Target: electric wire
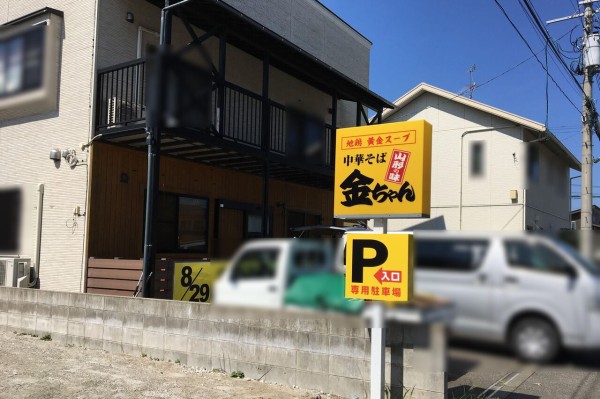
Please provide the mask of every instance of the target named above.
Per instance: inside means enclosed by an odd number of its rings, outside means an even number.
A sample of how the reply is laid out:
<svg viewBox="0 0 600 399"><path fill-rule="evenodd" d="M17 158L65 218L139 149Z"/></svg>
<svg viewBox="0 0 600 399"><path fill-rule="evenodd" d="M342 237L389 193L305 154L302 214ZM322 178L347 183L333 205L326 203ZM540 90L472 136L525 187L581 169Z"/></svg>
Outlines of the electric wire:
<svg viewBox="0 0 600 399"><path fill-rule="evenodd" d="M549 78L547 77L549 76L548 69L548 47L546 44L545 49L545 55L546 71L545 92L546 106L545 121L544 126L548 126L549 103L548 82Z"/></svg>
<svg viewBox="0 0 600 399"><path fill-rule="evenodd" d="M527 8L540 32L545 38L551 49L563 66L573 80L580 89L583 94L584 91L582 85L569 68L566 64L564 60L560 55L549 35L542 23L537 12L529 0L520 0L520 2L524 2L526 8Z"/></svg>
<svg viewBox="0 0 600 399"><path fill-rule="evenodd" d="M505 17L513 28L517 33L527 47L535 57L536 60L545 71L548 72L548 76L554 84L567 100L579 114L583 117L583 113L579 109L567 95L554 78L547 70L544 65L539 59L531 47L529 43L518 28L516 26L512 20L508 15L504 7L500 4L498 0L494 0L496 4L500 9Z"/></svg>
<svg viewBox="0 0 600 399"><path fill-rule="evenodd" d="M535 33L544 45L556 45L559 41L553 42L541 24L539 16L535 10L531 12L525 7L524 3L520 0L519 4ZM578 84L578 80L572 74L572 69L566 65L561 57L562 53L553 51L555 57L551 58L553 63L556 65L559 72L570 86L579 92L581 90ZM563 71L564 68L572 76L567 77ZM560 58L560 66L555 59L555 58ZM571 31L572 32L577 26L574 26ZM548 69L548 64L546 60L546 66ZM575 86L574 84L572 78L575 80ZM571 59L570 57L566 56L564 57ZM561 38L565 36L564 34Z"/></svg>
<svg viewBox="0 0 600 399"><path fill-rule="evenodd" d="M533 58L541 53L546 50L546 46L543 47L543 48L529 57L525 59L497 75L480 84L476 84L474 88L478 88L483 86L501 77L515 69ZM567 35L571 33L577 27L574 27L569 31L562 35L558 40L562 39L563 38Z"/></svg>

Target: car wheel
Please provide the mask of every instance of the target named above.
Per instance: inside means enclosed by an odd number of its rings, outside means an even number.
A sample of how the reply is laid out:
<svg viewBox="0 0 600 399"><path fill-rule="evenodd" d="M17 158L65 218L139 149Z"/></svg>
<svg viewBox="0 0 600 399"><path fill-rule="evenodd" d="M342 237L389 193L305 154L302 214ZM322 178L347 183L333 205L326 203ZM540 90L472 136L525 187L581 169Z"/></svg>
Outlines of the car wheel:
<svg viewBox="0 0 600 399"><path fill-rule="evenodd" d="M552 361L558 354L560 347L559 335L554 326L545 320L538 318L527 318L517 322L511 330L510 339L511 346L515 354L521 359L528 362L545 363Z"/></svg>

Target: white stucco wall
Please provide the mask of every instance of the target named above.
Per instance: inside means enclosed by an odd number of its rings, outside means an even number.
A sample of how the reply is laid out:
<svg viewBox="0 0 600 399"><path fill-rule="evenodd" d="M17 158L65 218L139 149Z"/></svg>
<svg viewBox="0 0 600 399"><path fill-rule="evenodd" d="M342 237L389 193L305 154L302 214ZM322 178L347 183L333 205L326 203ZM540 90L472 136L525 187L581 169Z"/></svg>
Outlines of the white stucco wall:
<svg viewBox="0 0 600 399"><path fill-rule="evenodd" d="M96 24L96 0L79 0L75 3L56 0L3 0L0 5L0 25L47 7L63 11L59 73L58 109L53 112L0 121L0 183L5 184L18 184L23 183L44 184L40 263L40 288L53 290L80 291L82 287L82 275L84 256L85 217L75 217L77 225L73 227L73 208L79 206L82 213L86 211L87 165L70 168L65 160L55 164L48 156L51 149L76 149L78 158L84 162L88 155L78 150L79 143L88 141L91 133L92 119L91 111L92 107L91 89L95 71L93 60L94 50L94 31ZM42 18L38 18L24 23L34 23Z"/></svg>
<svg viewBox="0 0 600 399"><path fill-rule="evenodd" d="M307 52L364 86L368 87L369 79L369 62L371 43L320 3L314 0L226 0L225 2L296 45Z"/></svg>
<svg viewBox="0 0 600 399"><path fill-rule="evenodd" d="M543 144L540 156L541 179L539 184L530 186L526 191L527 152L522 141L523 129L509 121L430 93L424 93L409 104L390 116L385 122L424 119L433 125L432 160L431 217L443 216L446 228L450 230L523 230L533 216L532 210L535 206L539 226L545 229L556 229L568 226L568 193L561 197L561 189L568 191L568 166L564 159L552 153ZM481 142L484 149L484 174L480 177L470 177L471 145L475 142ZM389 229L403 229L419 222L414 220L395 220L390 222ZM517 200L511 200L511 190L517 190ZM528 210L524 213L524 199Z"/></svg>

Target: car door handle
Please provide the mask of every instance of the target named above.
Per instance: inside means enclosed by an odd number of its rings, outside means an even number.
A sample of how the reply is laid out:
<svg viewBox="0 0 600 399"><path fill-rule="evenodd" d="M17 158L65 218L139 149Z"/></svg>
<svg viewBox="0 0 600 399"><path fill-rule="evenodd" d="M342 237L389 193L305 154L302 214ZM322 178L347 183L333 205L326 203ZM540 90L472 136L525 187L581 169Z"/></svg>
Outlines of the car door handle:
<svg viewBox="0 0 600 399"><path fill-rule="evenodd" d="M277 290L277 286L273 285L269 286L268 287L268 291L271 292L276 292Z"/></svg>
<svg viewBox="0 0 600 399"><path fill-rule="evenodd" d="M487 275L485 274L479 274L478 277L479 282L481 283L485 283L487 280Z"/></svg>
<svg viewBox="0 0 600 399"><path fill-rule="evenodd" d="M517 284L519 281L516 277L512 276L509 276L505 277L504 281L507 283Z"/></svg>

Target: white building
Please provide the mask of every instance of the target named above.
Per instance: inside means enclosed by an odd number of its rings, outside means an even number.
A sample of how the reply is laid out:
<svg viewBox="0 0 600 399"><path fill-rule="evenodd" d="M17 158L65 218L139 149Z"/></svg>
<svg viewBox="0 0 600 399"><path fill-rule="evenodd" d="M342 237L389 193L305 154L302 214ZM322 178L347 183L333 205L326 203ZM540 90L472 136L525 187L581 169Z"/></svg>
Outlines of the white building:
<svg viewBox="0 0 600 399"><path fill-rule="evenodd" d="M433 125L432 154L431 214L430 227L452 230L514 230L555 230L569 227L569 169L580 170L580 163L544 125L473 100L432 86L422 83L395 101L396 108L383 112L383 122L393 122L424 119ZM416 220L394 220L389 222L389 229L400 229L417 224Z"/></svg>
<svg viewBox="0 0 600 399"><path fill-rule="evenodd" d="M163 134L160 189L163 200L189 204L190 212L171 212L158 228L158 252L165 258L199 258L230 254L243 240L257 235L286 236L288 228L299 224L332 223L332 142L336 128L360 124L359 108L368 107L379 112L390 103L368 90L369 64L371 42L316 0L274 1L197 1L173 2L172 51L185 52L188 70L202 67L210 76L212 105L208 129L189 131L184 123L170 128L168 139ZM0 196L0 272L4 262L31 257L42 289L89 292L87 266L89 257L139 260L143 253L143 238L147 156L145 131L147 56L150 46L157 46L164 0L29 0L1 0L0 9L0 193L28 187L27 203L19 207L16 195ZM306 134L321 146L311 165L292 158L304 155ZM140 272L126 270L121 272L134 287ZM191 98L196 88L181 83L182 93ZM185 112L187 116L203 115L208 106ZM122 277L115 279L121 286L123 296L133 293L129 286L123 288ZM95 277L97 281L113 279L104 271ZM12 217L21 211L28 219ZM94 142L84 150L80 149L94 137ZM27 235L18 243L14 236Z"/></svg>

